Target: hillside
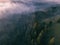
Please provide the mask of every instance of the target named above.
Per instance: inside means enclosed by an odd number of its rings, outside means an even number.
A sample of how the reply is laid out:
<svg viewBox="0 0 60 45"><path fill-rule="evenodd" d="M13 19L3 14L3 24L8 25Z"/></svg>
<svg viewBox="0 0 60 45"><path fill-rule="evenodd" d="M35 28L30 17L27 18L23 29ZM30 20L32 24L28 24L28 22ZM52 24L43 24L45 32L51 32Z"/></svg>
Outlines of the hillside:
<svg viewBox="0 0 60 45"><path fill-rule="evenodd" d="M32 13L22 14L15 14L7 16L7 18L0 19L0 45L56 45L54 44L60 45L58 44L57 44L57 40L59 40L59 38L56 38L56 42L53 40L55 40L55 36L58 37L59 35L59 33L57 35L57 31L58 32L60 32L59 30L60 30L59 26L60 28L60 6L55 6L53 7L52 7L45 9L42 11L37 11ZM58 27L58 31L57 30ZM58 42L59 44L59 41Z"/></svg>

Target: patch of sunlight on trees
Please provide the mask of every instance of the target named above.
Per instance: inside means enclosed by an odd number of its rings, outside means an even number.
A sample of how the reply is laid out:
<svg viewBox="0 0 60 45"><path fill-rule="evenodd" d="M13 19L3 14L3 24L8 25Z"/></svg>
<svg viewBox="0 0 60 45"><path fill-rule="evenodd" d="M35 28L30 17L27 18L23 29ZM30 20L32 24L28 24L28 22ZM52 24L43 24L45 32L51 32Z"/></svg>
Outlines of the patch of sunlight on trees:
<svg viewBox="0 0 60 45"><path fill-rule="evenodd" d="M37 22L35 22L33 26L33 29L35 29L37 25Z"/></svg>
<svg viewBox="0 0 60 45"><path fill-rule="evenodd" d="M49 44L49 45L53 45L53 44L55 40L54 36L53 38L50 39Z"/></svg>
<svg viewBox="0 0 60 45"><path fill-rule="evenodd" d="M43 33L43 30L42 30L37 38L37 42L40 43L40 40Z"/></svg>

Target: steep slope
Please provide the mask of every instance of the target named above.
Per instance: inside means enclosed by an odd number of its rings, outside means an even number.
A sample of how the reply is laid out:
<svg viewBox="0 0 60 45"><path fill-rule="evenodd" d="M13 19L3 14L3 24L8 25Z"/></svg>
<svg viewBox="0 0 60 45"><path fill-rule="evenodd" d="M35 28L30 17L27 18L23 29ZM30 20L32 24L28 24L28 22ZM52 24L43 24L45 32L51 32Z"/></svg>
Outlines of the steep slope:
<svg viewBox="0 0 60 45"><path fill-rule="evenodd" d="M27 13L27 14L25 13L25 14L13 14L12 15L11 14L9 16L7 16L7 18L0 19L0 33L1 35L0 35L0 45L54 45L54 39L56 38L54 37L54 31L53 28L56 23L56 21L54 19L56 19L57 17L54 16L59 15L60 13L59 13L60 11L59 11L60 9L59 9L59 6L56 7L51 7L43 10L43 11L37 11L32 13ZM59 16L58 16L59 17ZM58 19L57 19L58 20ZM54 20L54 21L53 20ZM59 22L59 21L58 21Z"/></svg>

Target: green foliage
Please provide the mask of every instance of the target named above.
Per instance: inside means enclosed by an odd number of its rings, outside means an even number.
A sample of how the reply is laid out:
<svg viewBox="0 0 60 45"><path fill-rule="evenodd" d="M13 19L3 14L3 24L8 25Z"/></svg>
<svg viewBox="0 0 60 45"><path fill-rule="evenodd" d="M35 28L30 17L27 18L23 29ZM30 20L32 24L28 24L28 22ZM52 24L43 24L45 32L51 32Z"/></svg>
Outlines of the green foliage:
<svg viewBox="0 0 60 45"><path fill-rule="evenodd" d="M60 19L59 20L58 18L57 23L60 23Z"/></svg>
<svg viewBox="0 0 60 45"><path fill-rule="evenodd" d="M52 42L50 41L54 39L51 39L55 36L53 34L55 33L53 32L51 26L52 28L53 22L51 21L47 24L46 22L38 23L36 22L33 27L36 27L34 28L36 29L33 28L32 32L33 31L30 35L31 37L31 43L32 41L31 45L49 45L50 43L48 42ZM53 41L53 43L54 43L54 42Z"/></svg>

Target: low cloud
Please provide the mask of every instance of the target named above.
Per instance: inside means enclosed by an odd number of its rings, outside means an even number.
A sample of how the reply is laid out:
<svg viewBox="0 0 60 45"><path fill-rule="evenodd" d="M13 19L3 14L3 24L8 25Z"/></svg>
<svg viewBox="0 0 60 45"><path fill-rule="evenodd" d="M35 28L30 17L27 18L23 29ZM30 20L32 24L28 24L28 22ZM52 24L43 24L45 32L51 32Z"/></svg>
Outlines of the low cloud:
<svg viewBox="0 0 60 45"><path fill-rule="evenodd" d="M2 14L2 18L4 16L5 18L4 13L5 15L18 13L27 12L31 12L45 8L50 6L54 4L55 3L52 4L51 2L56 2L56 3L60 2L59 0L5 0L7 4L8 3L10 3L8 5L11 6L7 8L7 5L5 6L6 8L4 10L0 10L1 13L0 14L1 16ZM43 2L44 4L43 5L39 3ZM35 5L36 3L37 5ZM14 1L15 1L15 2L14 3ZM48 2L49 2L49 3L48 4ZM40 5L38 5L38 4L39 4Z"/></svg>
<svg viewBox="0 0 60 45"><path fill-rule="evenodd" d="M16 3L10 2L6 2L6 3L7 4L1 3L5 5L3 6L4 7L0 6L0 18L5 17L10 14L15 14L16 12L16 14L24 12L30 12L34 11L34 6L30 5L32 6L28 6L22 3Z"/></svg>

